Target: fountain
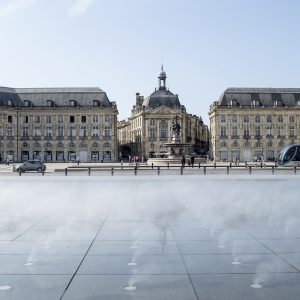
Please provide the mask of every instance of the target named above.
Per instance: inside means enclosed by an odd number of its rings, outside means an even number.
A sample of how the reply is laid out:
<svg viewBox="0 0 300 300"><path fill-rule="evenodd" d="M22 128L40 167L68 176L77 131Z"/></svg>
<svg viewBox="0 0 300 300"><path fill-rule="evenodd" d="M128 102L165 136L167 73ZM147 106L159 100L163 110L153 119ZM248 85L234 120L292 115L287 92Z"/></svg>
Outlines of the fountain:
<svg viewBox="0 0 300 300"><path fill-rule="evenodd" d="M167 143L163 143L160 147L168 150L165 152L161 152L158 156L153 158L149 158L147 163L150 164L158 165L163 164L180 164L183 155L188 155L190 154L190 150L191 144L182 142L181 137L181 126L179 122L179 116L176 116L174 120L172 122L172 129L173 133L172 137L171 142Z"/></svg>

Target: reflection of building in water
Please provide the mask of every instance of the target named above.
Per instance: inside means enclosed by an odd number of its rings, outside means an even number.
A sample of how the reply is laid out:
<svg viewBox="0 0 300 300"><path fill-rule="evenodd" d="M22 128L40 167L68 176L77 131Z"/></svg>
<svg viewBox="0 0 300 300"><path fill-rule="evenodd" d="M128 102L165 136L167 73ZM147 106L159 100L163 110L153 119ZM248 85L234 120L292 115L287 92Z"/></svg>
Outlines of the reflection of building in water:
<svg viewBox="0 0 300 300"><path fill-rule="evenodd" d="M159 153L169 151L162 145L171 142L173 134L173 122L178 115L178 132L180 132L180 140L184 143L189 143L191 146L189 151L199 154L205 154L208 150L208 129L200 117L187 113L185 107L180 102L177 94L173 94L166 86L166 72L162 69L158 77L158 88L149 97L145 98L138 93L136 95L136 102L132 109L131 117L126 121L122 121L118 123L118 138L120 149L122 156L135 155L142 157L146 156L150 157L155 153Z"/></svg>
<svg viewBox="0 0 300 300"><path fill-rule="evenodd" d="M9 159L18 161L32 159L41 159L47 161L65 161L79 159L83 161L115 160L117 156L116 139L117 108L115 102L110 102L105 92L98 88L37 88L17 89L1 87L0 92L0 153L3 160Z"/></svg>
<svg viewBox="0 0 300 300"><path fill-rule="evenodd" d="M212 104L209 112L211 136L211 152L213 156L217 161L224 160L239 160L243 161L262 160L271 161L277 158L281 149L288 145L300 142L300 89L252 88L228 88L220 97L218 101Z"/></svg>

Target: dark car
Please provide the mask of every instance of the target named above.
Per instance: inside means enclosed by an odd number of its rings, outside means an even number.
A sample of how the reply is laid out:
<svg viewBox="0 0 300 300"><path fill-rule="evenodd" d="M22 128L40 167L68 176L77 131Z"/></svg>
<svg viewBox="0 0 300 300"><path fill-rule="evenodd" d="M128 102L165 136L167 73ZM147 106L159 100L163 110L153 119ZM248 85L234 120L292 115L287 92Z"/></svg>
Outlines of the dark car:
<svg viewBox="0 0 300 300"><path fill-rule="evenodd" d="M34 171L41 172L46 170L46 165L40 161L38 160L30 160L23 163L16 168L16 171L19 172Z"/></svg>

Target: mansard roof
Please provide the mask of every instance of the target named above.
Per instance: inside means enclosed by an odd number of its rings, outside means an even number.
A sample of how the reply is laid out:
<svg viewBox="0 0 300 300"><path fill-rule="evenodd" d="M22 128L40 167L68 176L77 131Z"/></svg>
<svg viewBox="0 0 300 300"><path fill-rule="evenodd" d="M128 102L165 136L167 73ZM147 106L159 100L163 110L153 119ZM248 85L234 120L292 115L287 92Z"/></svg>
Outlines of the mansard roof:
<svg viewBox="0 0 300 300"><path fill-rule="evenodd" d="M68 88L14 88L0 87L0 106L7 105L7 101L10 101L12 106L24 106L26 101L30 102L32 106L47 106L47 101L53 101L54 106L68 106L70 100L76 101L76 106L93 106L95 100L99 102L99 106L111 106L112 104L109 100L105 92L98 87Z"/></svg>
<svg viewBox="0 0 300 300"><path fill-rule="evenodd" d="M218 102L215 104L222 106L251 107L254 103L255 106L270 107L279 106L284 107L288 107L299 106L300 102L300 88L227 88L221 95Z"/></svg>

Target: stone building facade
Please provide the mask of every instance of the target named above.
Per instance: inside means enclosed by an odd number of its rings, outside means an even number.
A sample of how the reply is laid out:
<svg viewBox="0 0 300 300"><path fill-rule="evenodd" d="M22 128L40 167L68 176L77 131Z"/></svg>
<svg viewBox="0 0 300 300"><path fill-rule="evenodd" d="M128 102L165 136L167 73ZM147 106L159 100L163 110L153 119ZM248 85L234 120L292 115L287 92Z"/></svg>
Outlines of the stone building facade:
<svg viewBox="0 0 300 300"><path fill-rule="evenodd" d="M71 161L79 158L82 161L114 161L117 157L117 118L118 110L115 102L110 102L105 92L98 88L36 88L19 89L0 87L0 160L24 161L31 159L40 159L46 161Z"/></svg>
<svg viewBox="0 0 300 300"><path fill-rule="evenodd" d="M216 161L233 161L237 159L241 161L251 161L257 159L263 159L267 161L272 161L276 159L281 149L290 144L300 143L300 89L258 88L229 88L220 96L219 101L212 104L209 110L211 142L211 154Z"/></svg>
<svg viewBox="0 0 300 300"><path fill-rule="evenodd" d="M172 137L172 122L178 115L181 128L181 141L185 143L190 143L191 146L189 151L200 155L205 154L208 150L208 144L209 140L208 133L208 128L203 122L201 118L195 115L187 113L185 106L180 103L178 95L171 92L166 86L166 72L162 69L158 77L158 87L149 97L145 98L138 93L136 95L136 102L132 109L130 118L126 121L118 122L119 154L124 157L129 155L134 156L138 156L142 158L152 156L156 153L167 152L162 145L171 141Z"/></svg>

